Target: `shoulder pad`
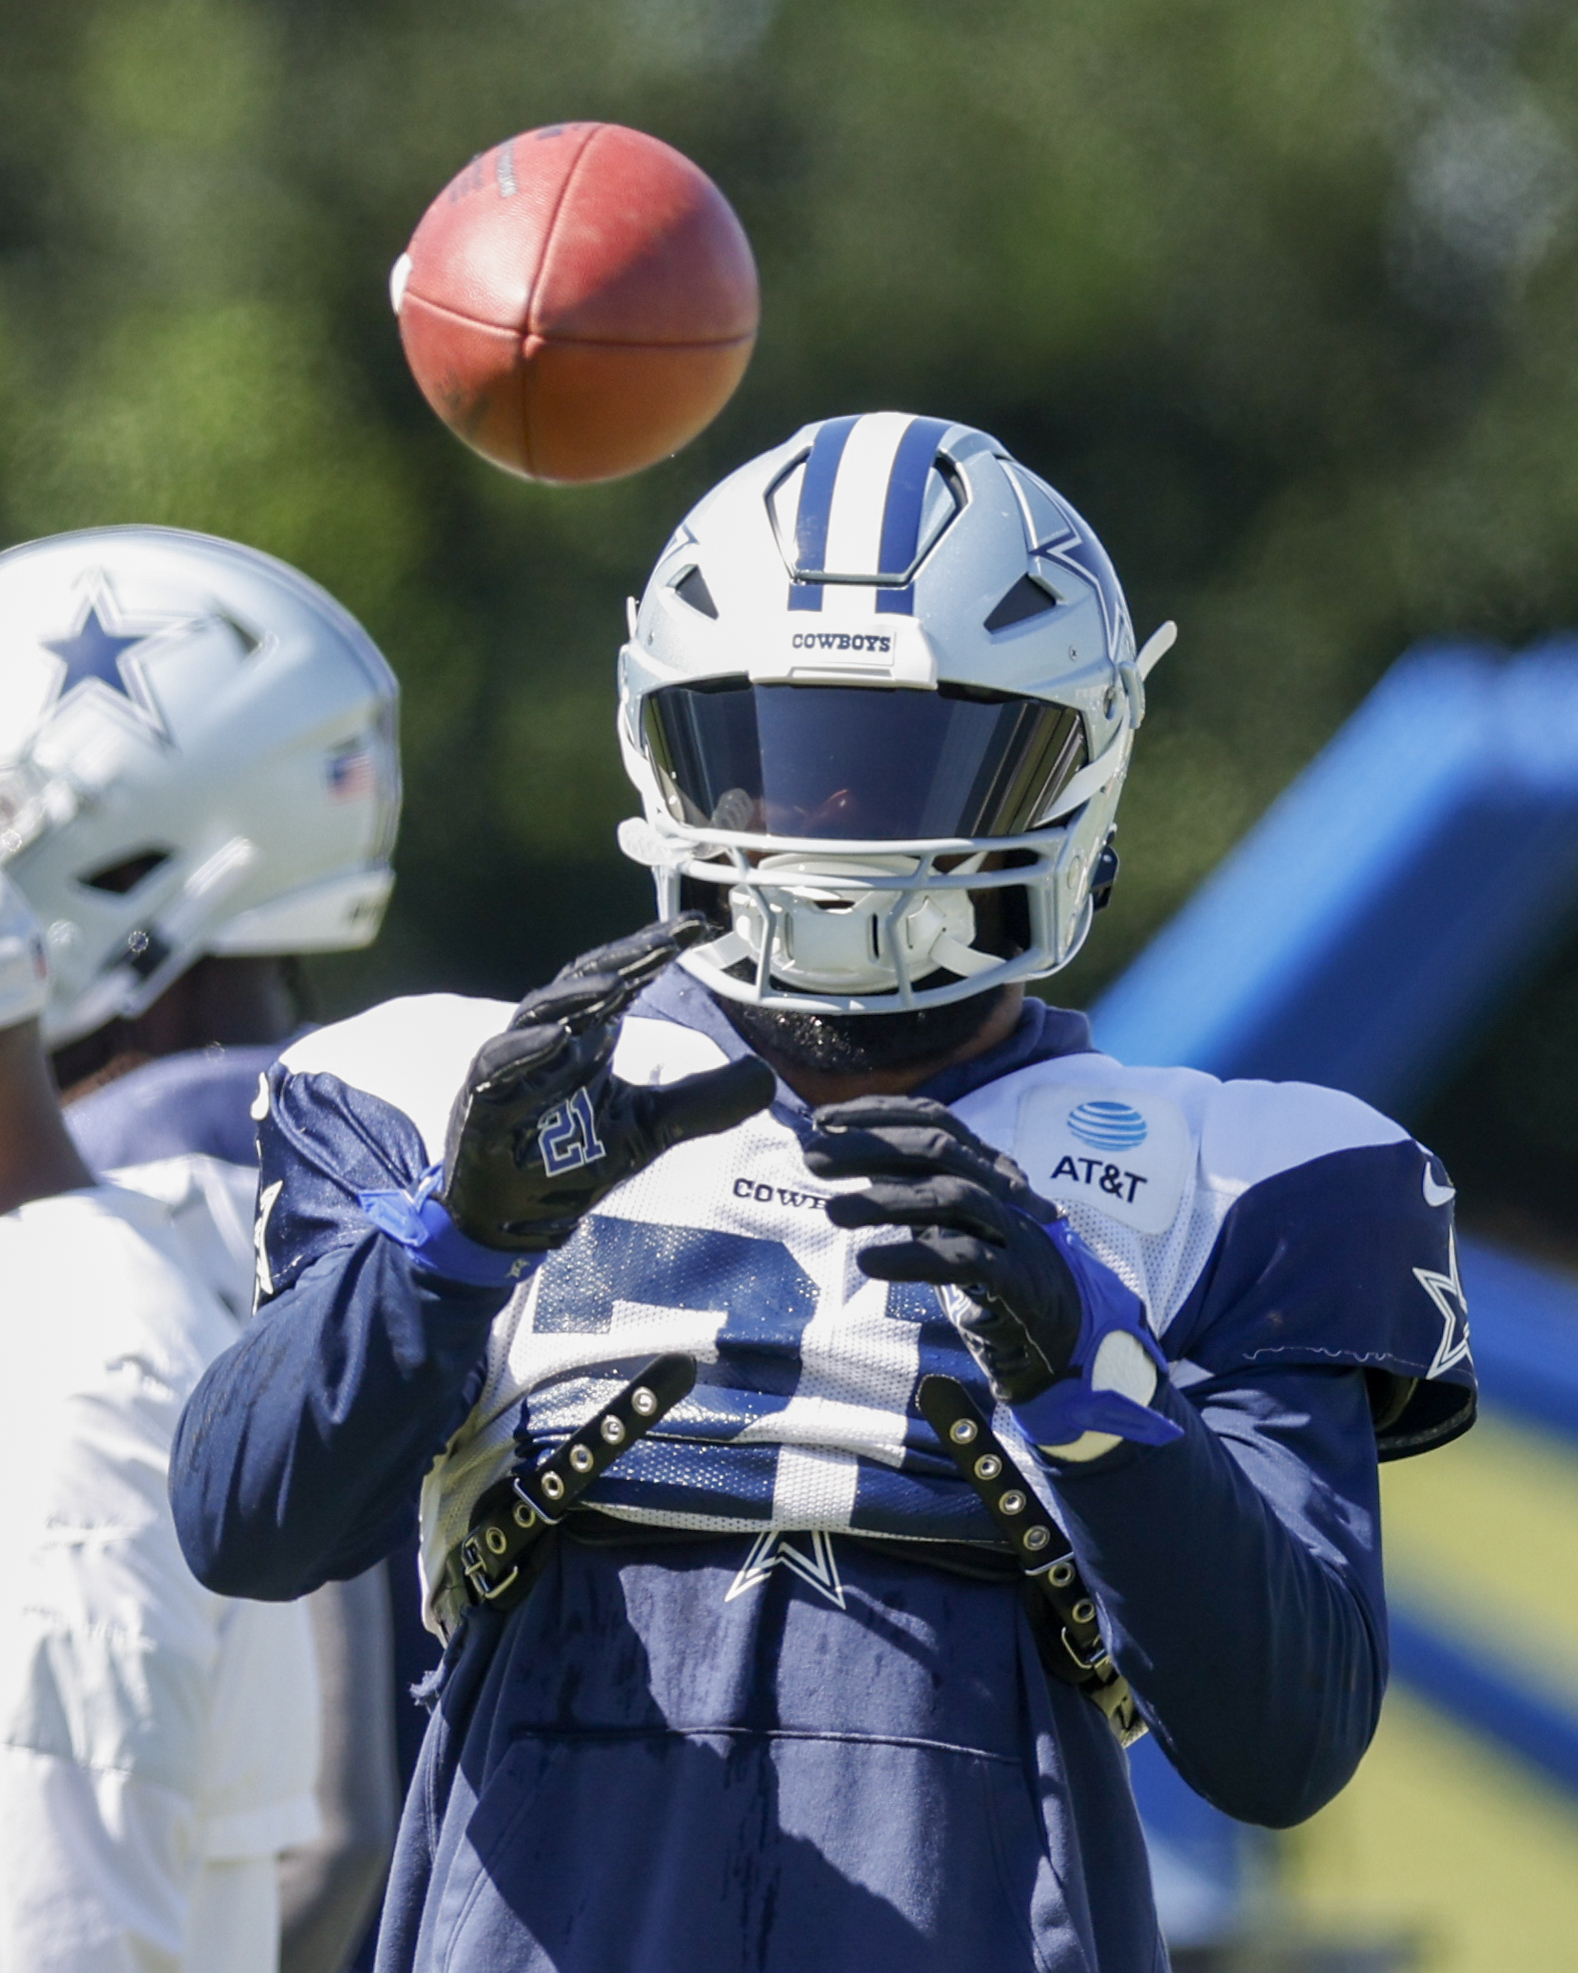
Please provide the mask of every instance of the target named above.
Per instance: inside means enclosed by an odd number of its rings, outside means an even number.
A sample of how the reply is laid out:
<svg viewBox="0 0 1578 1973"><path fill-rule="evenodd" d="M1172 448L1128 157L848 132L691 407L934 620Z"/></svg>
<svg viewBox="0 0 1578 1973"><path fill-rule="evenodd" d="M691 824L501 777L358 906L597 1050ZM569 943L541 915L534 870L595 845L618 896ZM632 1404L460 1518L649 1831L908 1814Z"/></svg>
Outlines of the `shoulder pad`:
<svg viewBox="0 0 1578 1973"><path fill-rule="evenodd" d="M707 1035L665 1019L651 1019L632 1013L625 1016L612 1062L613 1072L626 1082L647 1086L667 1084L689 1074L719 1066L729 1059L722 1048Z"/></svg>
<svg viewBox="0 0 1578 1973"><path fill-rule="evenodd" d="M1275 1173L1244 1190L1227 1212L1206 1266L1167 1339L1170 1352L1215 1376L1257 1366L1361 1366L1369 1377L1382 1459L1402 1457L1446 1442L1468 1428L1475 1414L1476 1386L1453 1224L1453 1188L1438 1160L1409 1138L1394 1143L1345 1148Z"/></svg>
<svg viewBox="0 0 1578 1973"><path fill-rule="evenodd" d="M1213 1085L1201 1117L1200 1156L1204 1180L1239 1190L1339 1151L1408 1142L1409 1132L1353 1095L1320 1086L1301 1082L1229 1081Z"/></svg>
<svg viewBox="0 0 1578 1973"><path fill-rule="evenodd" d="M330 1074L347 1087L375 1097L408 1117L421 1135L430 1161L441 1156L449 1113L468 1066L482 1043L506 1028L514 1011L513 1003L447 994L397 998L342 1022L316 1030L291 1046L280 1059L288 1075Z"/></svg>
<svg viewBox="0 0 1578 1973"><path fill-rule="evenodd" d="M1012 1153L1037 1191L1068 1209L1079 1229L1143 1296L1169 1353L1208 1376L1230 1376L1264 1366L1359 1366L1370 1376L1382 1457L1401 1457L1456 1436L1474 1416L1474 1377L1452 1231L1452 1187L1443 1169L1402 1127L1346 1093L1304 1083L1226 1082L1193 1070L1125 1066L1092 1053L1038 1063L974 1092L955 1106L982 1135Z"/></svg>
<svg viewBox="0 0 1578 1973"><path fill-rule="evenodd" d="M1123 1066L1110 1057L1091 1053L1040 1062L973 1093L955 1106L977 1131L1014 1155L1037 1190L1063 1205L1089 1205L1144 1234L1165 1232L1198 1188L1232 1197L1265 1179L1339 1151L1408 1141L1406 1130L1344 1092L1301 1083L1227 1082L1191 1069Z"/></svg>

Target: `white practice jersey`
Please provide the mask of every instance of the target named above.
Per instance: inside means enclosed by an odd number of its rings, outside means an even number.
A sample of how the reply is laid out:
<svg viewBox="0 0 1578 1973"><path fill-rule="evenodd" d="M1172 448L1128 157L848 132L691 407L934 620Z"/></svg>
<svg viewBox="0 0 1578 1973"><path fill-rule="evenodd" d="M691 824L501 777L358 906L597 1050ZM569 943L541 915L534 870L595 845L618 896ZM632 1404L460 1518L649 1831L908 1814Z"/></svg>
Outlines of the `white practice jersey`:
<svg viewBox="0 0 1578 1973"><path fill-rule="evenodd" d="M177 1204L110 1184L34 1202L0 1219L0 1302L9 1335L8 1373L0 1400L0 1574L11 1604L0 1630L0 1973L264 1973L278 1962L277 1851L316 1834L317 1692L305 1615L298 1607L227 1600L202 1589L184 1565L166 1494L168 1456L181 1409L204 1367L237 1336L236 1323L192 1259L194 1238L223 1275L223 1237L199 1228L202 1181L169 1163L151 1175L150 1190L174 1193Z"/></svg>
<svg viewBox="0 0 1578 1973"><path fill-rule="evenodd" d="M919 1378L940 1371L985 1389L932 1288L871 1281L854 1261L873 1233L837 1230L821 1208L834 1187L811 1177L800 1153L807 1117L783 1101L724 1135L681 1145L615 1191L513 1296L493 1325L479 1393L469 1417L428 1474L423 1495L424 1566L434 1590L482 1492L517 1461L557 1444L653 1354L680 1349L701 1366L695 1392L601 1478L588 1498L613 1515L700 1530L825 1529L909 1539L995 1540L992 1525L913 1405ZM1450 1188L1436 1163L1396 1125L1350 1096L1312 1086L1222 1082L1194 1071L1126 1067L1096 1052L1040 1059L984 1082L951 1105L978 1134L1011 1155L1141 1301L1181 1385L1281 1364L1356 1364L1408 1378L1467 1381L1467 1329L1451 1246ZM363 1147L391 1106L430 1162L440 1158L450 1105L476 1047L509 1021L505 1004L437 996L392 1003L296 1043L273 1078L315 1078L314 1127L324 1132L337 1103ZM696 996L649 990L624 1023L613 1067L630 1082L663 1083L726 1060L730 1037L685 1016ZM306 1255L265 1184L263 1268L287 1273ZM1443 1410L1465 1416L1466 1390L1454 1390Z"/></svg>

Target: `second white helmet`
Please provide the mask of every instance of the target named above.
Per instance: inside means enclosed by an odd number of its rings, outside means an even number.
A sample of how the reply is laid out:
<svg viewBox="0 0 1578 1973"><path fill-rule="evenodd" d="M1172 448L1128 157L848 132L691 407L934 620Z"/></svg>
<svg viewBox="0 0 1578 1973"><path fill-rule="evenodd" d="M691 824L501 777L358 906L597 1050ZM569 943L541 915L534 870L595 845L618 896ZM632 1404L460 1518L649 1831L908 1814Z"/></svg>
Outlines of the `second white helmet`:
<svg viewBox="0 0 1578 1973"><path fill-rule="evenodd" d="M686 518L657 562L621 655L620 741L645 814L621 826L621 847L654 870L663 915L700 903L719 922L719 938L687 953L684 963L720 995L765 1006L841 1013L891 1011L945 1003L1063 967L1079 948L1117 867L1110 839L1150 668L1175 636L1169 623L1137 653L1127 604L1104 549L1080 514L983 431L944 420L880 412L816 423L723 480Z"/></svg>
<svg viewBox="0 0 1578 1973"><path fill-rule="evenodd" d="M284 954L364 946L376 933L392 883L389 859L400 809L395 678L363 628L321 588L275 558L228 541L168 528L123 525L29 542L0 556L0 859L44 923L53 983L43 1025L53 1047L145 1010L195 959L207 954Z"/></svg>

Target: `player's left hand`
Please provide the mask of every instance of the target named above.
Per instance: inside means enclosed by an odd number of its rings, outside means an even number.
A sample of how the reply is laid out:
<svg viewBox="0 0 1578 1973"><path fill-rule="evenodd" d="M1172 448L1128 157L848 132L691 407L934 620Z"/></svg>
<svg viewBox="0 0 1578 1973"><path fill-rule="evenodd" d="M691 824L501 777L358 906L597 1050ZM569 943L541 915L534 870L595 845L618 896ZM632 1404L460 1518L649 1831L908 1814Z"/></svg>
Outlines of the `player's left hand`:
<svg viewBox="0 0 1578 1973"><path fill-rule="evenodd" d="M868 1190L835 1195L825 1208L832 1223L843 1228L906 1227L915 1230L910 1242L869 1246L857 1256L862 1272L881 1281L919 1281L962 1289L970 1299L955 1319L1000 1400L1021 1403L1048 1389L1070 1360L1083 1315L1078 1288L1064 1255L1045 1230L1062 1217L1058 1209L1035 1194L1014 1162L983 1143L943 1105L922 1099L881 1095L824 1107L815 1113L816 1132L805 1148L806 1164L820 1178L869 1178Z"/></svg>
<svg viewBox="0 0 1578 1973"><path fill-rule="evenodd" d="M868 1246L856 1257L863 1272L878 1280L928 1282L944 1290L943 1302L1000 1400L1016 1408L1038 1443L1061 1446L1091 1431L1158 1444L1176 1438L1180 1428L1147 1406L1161 1360L1137 1297L1074 1236L1060 1209L1034 1192L1015 1161L983 1142L944 1106L924 1098L869 1097L821 1108L805 1150L807 1166L821 1178L870 1180L866 1190L835 1195L827 1204L828 1217L841 1228L902 1227L914 1230L912 1240Z"/></svg>

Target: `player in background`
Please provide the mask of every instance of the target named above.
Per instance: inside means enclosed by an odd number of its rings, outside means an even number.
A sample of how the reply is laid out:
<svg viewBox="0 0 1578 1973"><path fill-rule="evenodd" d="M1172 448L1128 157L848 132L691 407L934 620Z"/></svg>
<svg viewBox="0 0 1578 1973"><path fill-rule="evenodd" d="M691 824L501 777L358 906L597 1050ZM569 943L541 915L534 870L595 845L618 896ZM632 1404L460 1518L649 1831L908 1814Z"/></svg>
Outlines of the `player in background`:
<svg viewBox="0 0 1578 1973"><path fill-rule="evenodd" d="M58 1108L38 1024L47 991L43 936L17 890L0 875L0 1303L6 1327L7 1373L0 1396L0 1575L7 1607L0 1629L0 1965L33 1973L273 1973L279 1962L279 1853L313 1836L317 1714L308 1622L300 1606L230 1602L201 1588L183 1562L167 1500L168 1451L181 1406L205 1364L237 1335L235 1318L194 1275L177 1213L153 1197L96 1180L73 1145Z"/></svg>
<svg viewBox="0 0 1578 1973"><path fill-rule="evenodd" d="M1387 1668L1376 1465L1466 1430L1475 1400L1445 1174L1403 1129L1339 1092L1123 1065L1094 1051L1085 1019L1023 996L1076 953L1115 877L1114 819L1162 630L1138 653L1121 587L1088 524L985 433L945 421L875 413L816 424L730 476L689 514L660 557L621 654L619 736L646 812L620 840L656 873L661 924L581 961L516 1007L445 997L395 1002L296 1043L273 1070L261 1144L259 1316L205 1376L182 1421L171 1489L186 1554L211 1587L282 1598L385 1554L420 1510L430 1622L450 1640L418 1781L403 1820L379 1950L380 1973L870 1973L1153 1972L1165 1963L1121 1743L1148 1726L1188 1781L1233 1816L1279 1826L1312 1814L1348 1780L1375 1727Z"/></svg>
<svg viewBox="0 0 1578 1973"><path fill-rule="evenodd" d="M0 619L8 645L0 701L12 763L0 771L0 852L47 926L55 979L43 1022L72 1133L88 1166L165 1200L188 1243L193 1265L239 1321L252 1303L256 1128L249 1115L262 1073L303 1022L301 953L365 945L375 934L391 882L388 860L399 808L395 681L363 630L320 589L274 559L232 543L162 528L112 527L31 543L0 557ZM389 1599L382 1568L349 1583L326 1585L310 1600L327 1729L318 1791L323 1833L283 1862L285 1973L337 1973L371 1914L391 1848L398 1797L390 1745L393 1710Z"/></svg>

